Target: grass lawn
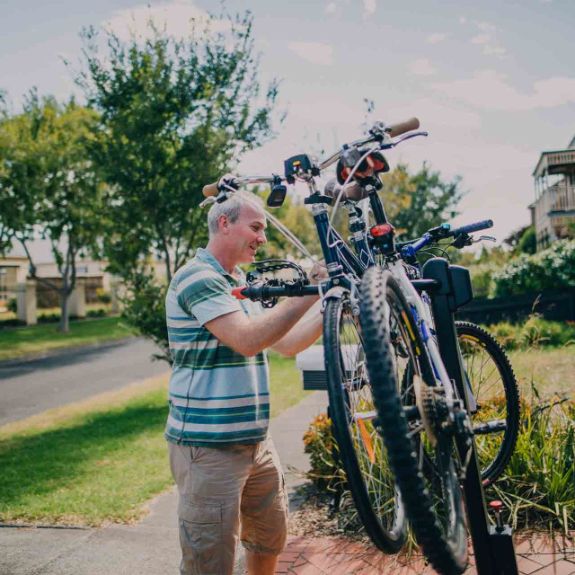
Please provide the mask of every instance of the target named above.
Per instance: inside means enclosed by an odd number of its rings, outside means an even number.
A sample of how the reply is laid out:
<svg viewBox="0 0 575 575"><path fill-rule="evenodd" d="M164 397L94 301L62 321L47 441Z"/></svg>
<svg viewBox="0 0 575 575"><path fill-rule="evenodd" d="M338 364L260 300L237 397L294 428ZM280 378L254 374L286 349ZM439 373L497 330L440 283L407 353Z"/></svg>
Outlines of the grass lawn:
<svg viewBox="0 0 575 575"><path fill-rule="evenodd" d="M89 319L70 322L70 330L67 334L58 332L58 324L53 323L0 330L0 360L11 359L30 354L40 353L49 350L79 345L85 345L125 338L134 334L120 317L105 317L107 318Z"/></svg>
<svg viewBox="0 0 575 575"><path fill-rule="evenodd" d="M0 428L0 521L98 525L108 521L126 523L142 516L144 502L172 485L163 433L167 411L167 377L154 379L72 405L56 409ZM272 353L270 359L273 416L299 401L304 395L299 374L293 359L286 359Z"/></svg>
<svg viewBox="0 0 575 575"><path fill-rule="evenodd" d="M571 345L560 348L542 348L508 352L509 357L516 375L521 393L526 399L530 398L532 383L543 397L549 397L555 394L567 394L575 399L575 346Z"/></svg>

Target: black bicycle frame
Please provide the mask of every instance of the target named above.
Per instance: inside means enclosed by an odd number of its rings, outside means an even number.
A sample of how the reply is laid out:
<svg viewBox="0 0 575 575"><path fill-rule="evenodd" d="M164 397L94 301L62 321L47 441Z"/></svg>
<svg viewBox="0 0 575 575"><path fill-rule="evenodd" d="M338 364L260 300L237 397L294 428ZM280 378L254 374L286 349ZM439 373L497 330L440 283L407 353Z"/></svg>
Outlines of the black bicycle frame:
<svg viewBox="0 0 575 575"><path fill-rule="evenodd" d="M343 268L337 272L352 273L358 277L362 276L366 268L349 247L334 227L330 225L327 210L323 209L313 215L323 254L325 260L329 270L334 268L335 264Z"/></svg>

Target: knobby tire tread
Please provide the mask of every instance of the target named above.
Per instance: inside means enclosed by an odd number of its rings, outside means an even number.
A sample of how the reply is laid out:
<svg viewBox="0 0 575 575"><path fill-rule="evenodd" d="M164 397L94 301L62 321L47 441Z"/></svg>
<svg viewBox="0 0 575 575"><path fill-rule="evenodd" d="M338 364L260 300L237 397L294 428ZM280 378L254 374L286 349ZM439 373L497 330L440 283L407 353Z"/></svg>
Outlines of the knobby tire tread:
<svg viewBox="0 0 575 575"><path fill-rule="evenodd" d="M360 317L368 368L372 382L373 396L388 454L414 534L425 555L437 571L446 575L461 574L467 566L467 536L458 537L454 546L445 537L434 510L431 496L419 467L414 445L409 435L408 422L398 392L392 359L386 351L390 343L389 333L383 324L385 319L381 313L387 289L393 289L411 318L409 308L396 282L390 273L375 267L367 271L362 281L360 297ZM458 532L466 527L458 526Z"/></svg>
<svg viewBox="0 0 575 575"><path fill-rule="evenodd" d="M342 308L345 302L340 298L328 299L324 313L324 349L330 410L334 434L340 453L340 461L346 474L348 484L357 510L363 525L371 539L378 548L386 553L397 553L405 543L406 535L405 526L400 534L395 537L384 529L380 523L370 502L349 431L347 421L345 398L342 382L339 351L339 333Z"/></svg>
<svg viewBox="0 0 575 575"><path fill-rule="evenodd" d="M504 386L507 415L507 429L504 434L504 439L496 457L486 468L481 470L481 477L485 484L490 484L497 480L503 472L513 454L518 436L520 421L520 401L517 381L510 362L503 348L489 332L474 323L462 321L455 322L458 337L462 335L470 335L480 341L498 369Z"/></svg>

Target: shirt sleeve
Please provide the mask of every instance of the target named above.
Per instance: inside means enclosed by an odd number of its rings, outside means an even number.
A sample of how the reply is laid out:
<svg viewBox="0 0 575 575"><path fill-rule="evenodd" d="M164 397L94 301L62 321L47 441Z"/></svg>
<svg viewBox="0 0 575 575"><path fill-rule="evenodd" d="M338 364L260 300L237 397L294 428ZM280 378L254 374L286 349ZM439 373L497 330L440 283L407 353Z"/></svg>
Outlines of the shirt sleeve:
<svg viewBox="0 0 575 575"><path fill-rule="evenodd" d="M208 270L197 272L181 280L176 287L176 295L180 306L188 313L194 316L202 325L220 316L237 311L242 311L239 301L232 296L230 286L223 276L214 271Z"/></svg>

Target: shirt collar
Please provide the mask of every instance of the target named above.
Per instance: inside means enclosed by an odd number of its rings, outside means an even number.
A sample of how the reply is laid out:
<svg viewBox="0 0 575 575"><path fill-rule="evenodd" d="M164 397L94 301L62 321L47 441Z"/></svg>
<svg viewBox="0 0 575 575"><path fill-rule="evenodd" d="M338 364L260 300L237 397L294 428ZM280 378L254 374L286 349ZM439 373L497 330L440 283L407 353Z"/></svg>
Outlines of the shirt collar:
<svg viewBox="0 0 575 575"><path fill-rule="evenodd" d="M224 275L229 278L235 282L237 281L237 278L232 275L225 270L221 264L207 249L203 248L198 248L196 252L195 257L199 259L204 262L209 263L213 267L220 273ZM240 269L236 267L236 271L238 271L241 278L243 274Z"/></svg>

